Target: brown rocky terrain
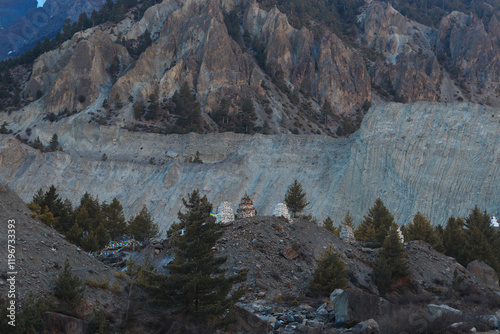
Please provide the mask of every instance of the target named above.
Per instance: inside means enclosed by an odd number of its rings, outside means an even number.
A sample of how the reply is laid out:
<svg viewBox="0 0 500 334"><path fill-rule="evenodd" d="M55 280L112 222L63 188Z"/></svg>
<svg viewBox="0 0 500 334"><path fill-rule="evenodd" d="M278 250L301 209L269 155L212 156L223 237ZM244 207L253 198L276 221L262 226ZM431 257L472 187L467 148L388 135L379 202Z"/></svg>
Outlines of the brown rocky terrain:
<svg viewBox="0 0 500 334"><path fill-rule="evenodd" d="M90 279L101 282L105 279L109 281L109 288L114 284L119 284L123 289L127 283L123 280L116 277L113 269L92 257L76 246L68 242L59 234L55 230L32 218L31 213L27 206L14 192L0 183L0 242L2 246L0 253L2 267L0 271L0 291L2 298L6 298L9 287L7 280L10 276L7 264L7 229L9 220L15 220L15 233L16 237L15 252L15 266L16 278L15 282L16 298L17 304L21 306L30 292L37 296L45 297L54 292L55 286L54 281L58 276L64 265L66 258L72 267L73 274L77 275L84 281ZM117 293L113 292L109 289L94 288L87 286L84 293L84 311L87 315L98 301L106 309L106 313L113 322L121 322L126 308L125 292Z"/></svg>

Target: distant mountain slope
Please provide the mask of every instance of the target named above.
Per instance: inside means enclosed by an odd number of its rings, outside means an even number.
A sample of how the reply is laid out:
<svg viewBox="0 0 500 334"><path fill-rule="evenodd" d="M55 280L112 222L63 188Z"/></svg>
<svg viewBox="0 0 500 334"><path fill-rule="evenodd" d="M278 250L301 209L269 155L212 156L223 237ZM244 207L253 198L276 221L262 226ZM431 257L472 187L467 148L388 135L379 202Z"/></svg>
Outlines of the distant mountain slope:
<svg viewBox="0 0 500 334"><path fill-rule="evenodd" d="M33 9L37 7L37 0L4 0L0 2L0 31L10 25L14 22L19 19L29 11L27 10Z"/></svg>
<svg viewBox="0 0 500 334"><path fill-rule="evenodd" d="M20 9L19 11L23 16L7 15L5 21L5 26L0 19L0 60L4 59L11 56L18 56L24 52L32 48L38 40L42 40L46 37L51 38L55 36L56 32L60 31L65 19L72 21L78 20L79 14L84 13L90 15L93 10L99 10L105 2L105 0L47 0L42 7L36 7L37 1L29 1L30 10L23 13ZM13 7L18 8L18 3ZM0 6L0 14L2 10Z"/></svg>

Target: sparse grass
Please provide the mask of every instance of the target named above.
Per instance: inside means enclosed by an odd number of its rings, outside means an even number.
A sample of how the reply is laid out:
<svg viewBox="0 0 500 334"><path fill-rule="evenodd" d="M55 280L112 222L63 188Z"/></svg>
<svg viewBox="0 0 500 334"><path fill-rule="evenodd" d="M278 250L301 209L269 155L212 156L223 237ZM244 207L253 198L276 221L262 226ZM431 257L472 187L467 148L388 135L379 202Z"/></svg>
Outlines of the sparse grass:
<svg viewBox="0 0 500 334"><path fill-rule="evenodd" d="M100 282L92 278L87 278L85 284L92 288L95 288L108 289L109 285L109 281L107 278L103 277L103 280Z"/></svg>
<svg viewBox="0 0 500 334"><path fill-rule="evenodd" d="M121 271L117 271L116 273L115 271L115 277L122 279L124 279L128 276L127 275L126 273Z"/></svg>
<svg viewBox="0 0 500 334"><path fill-rule="evenodd" d="M113 284L110 288L110 290L114 293L118 294L122 292L122 286L118 283Z"/></svg>

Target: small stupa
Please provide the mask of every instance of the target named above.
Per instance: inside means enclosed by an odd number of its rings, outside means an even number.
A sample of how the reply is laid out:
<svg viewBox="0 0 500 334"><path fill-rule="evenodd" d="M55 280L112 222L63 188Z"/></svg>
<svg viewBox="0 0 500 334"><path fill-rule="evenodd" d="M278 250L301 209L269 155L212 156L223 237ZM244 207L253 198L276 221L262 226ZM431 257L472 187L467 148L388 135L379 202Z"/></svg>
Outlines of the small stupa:
<svg viewBox="0 0 500 334"><path fill-rule="evenodd" d="M239 218L245 218L254 217L255 215L255 208L252 201L246 192L243 198L242 198L240 203L238 207L237 214Z"/></svg>
<svg viewBox="0 0 500 334"><path fill-rule="evenodd" d="M235 220L235 216L232 207L232 203L226 201L219 205L216 221L216 223L221 224L227 224Z"/></svg>
<svg viewBox="0 0 500 334"><path fill-rule="evenodd" d="M343 225L339 235L340 239L346 242L355 242L355 238L354 233L352 227L351 227L347 225Z"/></svg>
<svg viewBox="0 0 500 334"><path fill-rule="evenodd" d="M499 228L500 226L500 224L498 222L496 217L494 216L492 216L491 219L491 226L495 228Z"/></svg>
<svg viewBox="0 0 500 334"><path fill-rule="evenodd" d="M404 244L404 237L401 230L400 226L398 226L397 232L401 243Z"/></svg>
<svg viewBox="0 0 500 334"><path fill-rule="evenodd" d="M275 207L273 212L273 216L280 217L284 217L285 219L290 220L290 214L289 214L287 206L283 203L278 203Z"/></svg>

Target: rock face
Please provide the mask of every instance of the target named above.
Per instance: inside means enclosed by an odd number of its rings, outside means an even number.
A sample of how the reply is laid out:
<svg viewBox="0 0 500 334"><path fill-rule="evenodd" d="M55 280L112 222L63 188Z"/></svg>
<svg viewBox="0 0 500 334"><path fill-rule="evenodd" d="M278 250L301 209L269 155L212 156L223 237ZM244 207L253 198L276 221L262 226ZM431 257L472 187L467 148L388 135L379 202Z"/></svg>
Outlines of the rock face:
<svg viewBox="0 0 500 334"><path fill-rule="evenodd" d="M492 287L498 287L499 281L498 275L495 270L485 263L479 260L474 260L467 265L467 269L481 282L486 285Z"/></svg>
<svg viewBox="0 0 500 334"><path fill-rule="evenodd" d="M48 333L65 333L84 334L88 333L89 323L86 321L69 316L53 312L44 312L43 317Z"/></svg>
<svg viewBox="0 0 500 334"><path fill-rule="evenodd" d="M343 326L351 324L355 324L377 316L384 313L380 297L355 290L344 290L342 293L335 297L333 301L334 305L335 321L335 326Z"/></svg>
<svg viewBox="0 0 500 334"><path fill-rule="evenodd" d="M27 96L35 97L38 90L43 94L44 111L57 113L79 111L95 102L100 95L102 85L110 83L110 76L106 71L111 65L115 56L121 63L130 63L130 57L125 47L114 43L107 34L98 29L91 29L74 35L71 41L64 43L61 48L44 54L35 61L32 75L26 89Z"/></svg>
<svg viewBox="0 0 500 334"><path fill-rule="evenodd" d="M389 3L373 1L362 14L364 38L369 47L375 50L383 55L383 59L377 59L371 70L371 74L374 84L389 91L394 90L409 101L421 100L434 101L440 101L439 94L442 74L436 56L432 51L432 47L436 33L430 28L411 21L398 12L389 4Z"/></svg>
<svg viewBox="0 0 500 334"><path fill-rule="evenodd" d="M343 216L349 208L356 225L379 196L400 224L406 223L419 211L429 217L432 224L444 224L450 215L466 216L475 205L481 205L489 212L500 212L496 194L499 187L499 164L498 109L469 104L414 103L406 105L396 104L372 108L365 118L360 130L348 139L335 139L323 136L249 136L233 134L177 135L142 134L115 127L106 127L88 122L90 116L79 114L56 123L39 122L40 115L36 108L28 109L23 116L0 114L0 124L6 121L23 134L28 127L32 128L32 136L47 144L56 132L64 152L43 153L22 145L12 136L2 136L0 142L0 177L28 203L37 190L54 184L62 196L76 203L86 191L108 202L116 196L123 204L126 215L137 214L145 203L162 228L167 228L181 208L181 198L198 187L212 203L219 203L229 198L241 198L247 190L260 214L271 215L277 202L281 201L294 178L299 178L310 203L306 211L323 220L328 216ZM204 165L182 162L195 155L198 150ZM104 153L109 157L105 162L101 158ZM153 156L157 164L149 163Z"/></svg>
<svg viewBox="0 0 500 334"><path fill-rule="evenodd" d="M271 75L290 82L315 96L321 105L326 101L343 112L350 110L353 106L371 98L371 87L368 73L363 63L362 57L354 50L346 45L334 34L328 33L323 37L317 50L314 44L313 34L305 28L297 30L290 26L285 15L279 12L276 7L268 13L258 8L256 2L252 1L245 14L244 21L244 28L265 44L265 66L272 69Z"/></svg>

